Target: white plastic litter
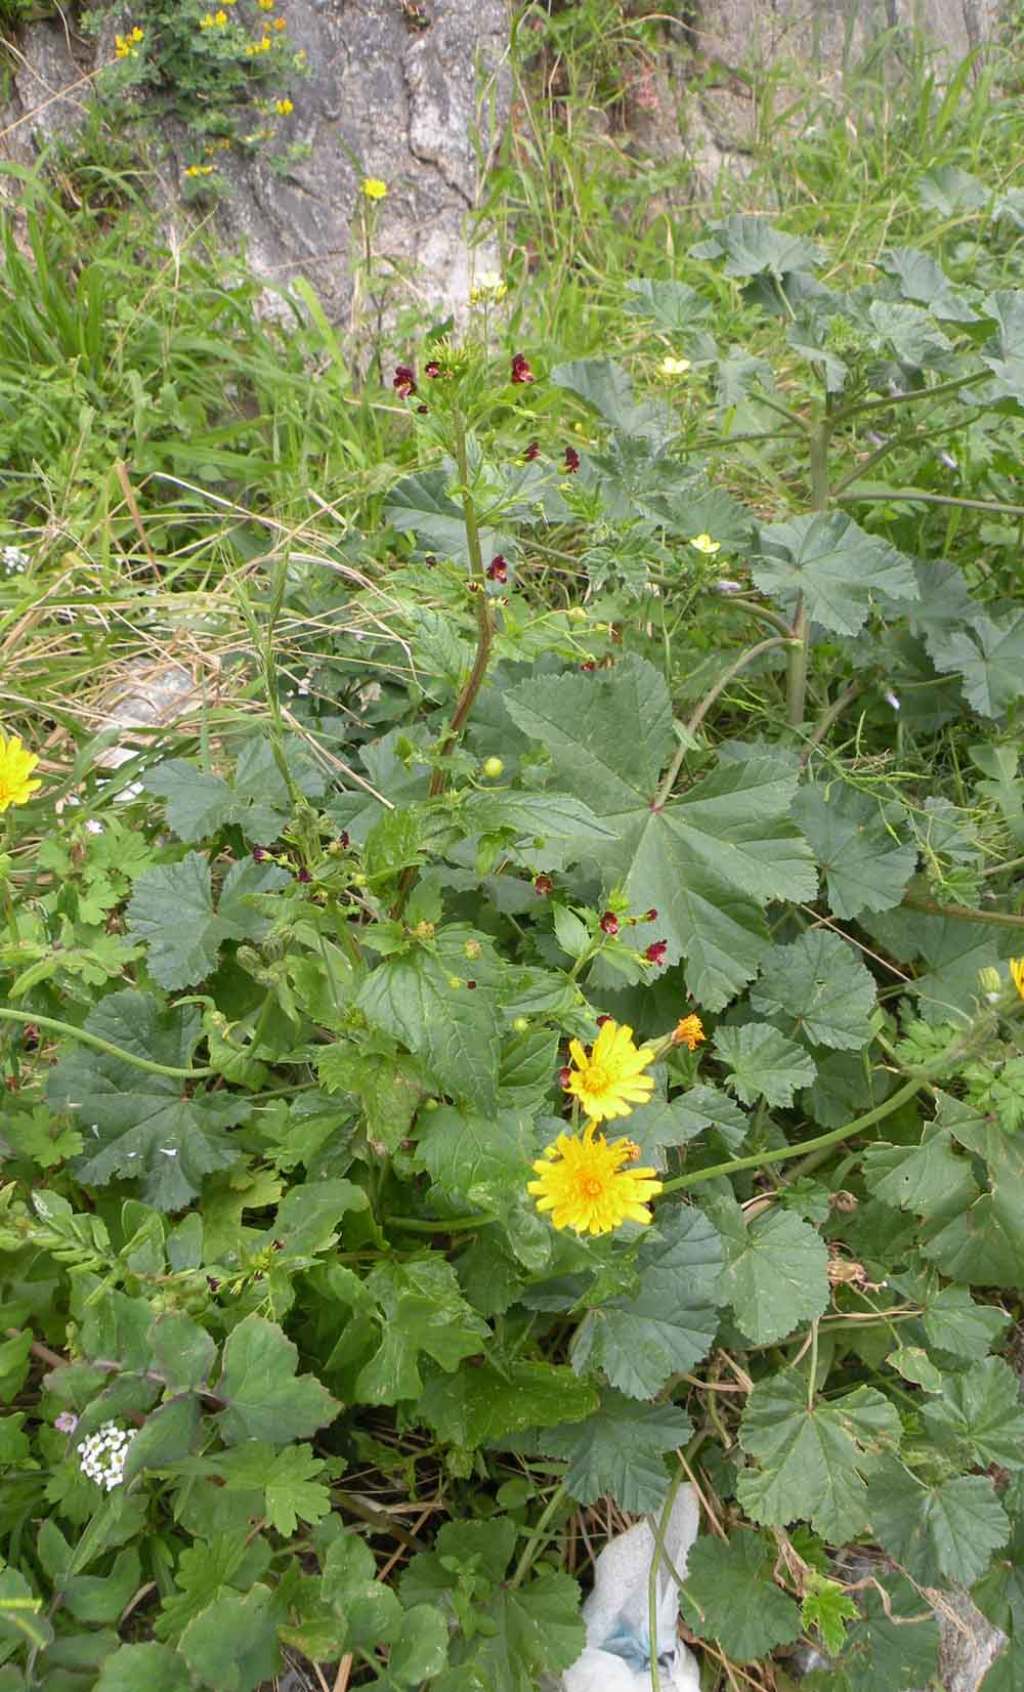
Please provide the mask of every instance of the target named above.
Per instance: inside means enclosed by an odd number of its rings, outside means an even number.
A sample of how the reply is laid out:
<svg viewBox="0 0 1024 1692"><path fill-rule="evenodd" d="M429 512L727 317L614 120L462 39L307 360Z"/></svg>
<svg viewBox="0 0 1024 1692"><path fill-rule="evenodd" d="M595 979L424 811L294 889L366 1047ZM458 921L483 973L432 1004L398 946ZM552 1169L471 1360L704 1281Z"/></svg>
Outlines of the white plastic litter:
<svg viewBox="0 0 1024 1692"><path fill-rule="evenodd" d="M655 1547L655 1532L645 1519L611 1541L596 1559L594 1589L582 1608L588 1642L580 1660L563 1676L563 1692L651 1692L649 1609L649 1578ZM661 1692L701 1692L696 1659L678 1639L679 1602L676 1581L666 1566L657 1575L657 1656ZM680 1576L685 1575L688 1553L699 1528L699 1510L692 1486L680 1488L666 1530L663 1547L670 1563Z"/></svg>

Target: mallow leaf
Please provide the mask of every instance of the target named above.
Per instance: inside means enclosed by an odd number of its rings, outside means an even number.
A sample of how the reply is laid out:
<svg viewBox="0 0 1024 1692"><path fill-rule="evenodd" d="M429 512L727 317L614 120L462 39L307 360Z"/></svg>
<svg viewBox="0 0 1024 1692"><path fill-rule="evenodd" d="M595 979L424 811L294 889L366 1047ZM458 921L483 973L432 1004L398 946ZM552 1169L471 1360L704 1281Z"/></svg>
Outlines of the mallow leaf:
<svg viewBox="0 0 1024 1692"><path fill-rule="evenodd" d="M790 1107L796 1091L811 1084L815 1080L816 1064L806 1051L770 1024L748 1023L741 1026L722 1026L715 1032L714 1045L717 1053L730 1072L726 1083L744 1103L750 1105L761 1097L771 1106Z"/></svg>
<svg viewBox="0 0 1024 1692"><path fill-rule="evenodd" d="M841 920L855 917L866 911L885 911L898 905L917 864L917 847L901 843L897 834L887 825L878 802L855 789L837 781L819 785L809 784L799 791L793 805L793 816L806 835L825 874L829 908Z"/></svg>
<svg viewBox="0 0 1024 1692"><path fill-rule="evenodd" d="M340 1406L312 1374L297 1374L298 1349L277 1324L251 1313L232 1329L224 1345L221 1373L215 1391L226 1407L219 1415L220 1434L226 1444L233 1445L248 1439L264 1440L277 1446L308 1437L335 1418Z"/></svg>
<svg viewBox="0 0 1024 1692"><path fill-rule="evenodd" d="M148 969L155 980L168 989L178 989L201 981L216 968L221 944L227 939L258 940L271 924L250 902L253 896L274 891L289 882L288 873L278 866L245 860L232 865L222 887L218 911L214 911L210 865L204 856L193 851L177 863L155 866L139 875L125 916L130 937L146 942Z"/></svg>
<svg viewBox="0 0 1024 1692"><path fill-rule="evenodd" d="M564 1479L570 1496L585 1505L594 1503L603 1496L608 1495L628 1514L656 1513L664 1502L669 1478L664 1455L686 1444L693 1429L688 1414L673 1404L641 1404L607 1387L595 1412L578 1423L547 1429L538 1438L538 1447L549 1456L565 1458L569 1462Z"/></svg>
<svg viewBox="0 0 1024 1692"><path fill-rule="evenodd" d="M835 1049L860 1050L872 1036L871 1016L876 1002L875 983L859 955L849 943L833 932L820 927L806 932L791 944L775 946L763 964L761 975L749 997L754 1010L779 1019L790 1036Z"/></svg>
<svg viewBox="0 0 1024 1692"><path fill-rule="evenodd" d="M141 1180L143 1200L161 1210L182 1210L199 1191L205 1175L236 1163L238 1154L223 1130L247 1119L250 1110L246 1100L224 1092L187 1092L182 1079L150 1074L117 1057L76 1045L64 1054L47 1080L49 1102L57 1109L73 1112L87 1149L74 1165L78 1180L99 1187L118 1177ZM86 1030L146 1060L186 1070L201 1036L201 1016L197 1007L167 1009L152 995L125 988L99 1001L85 1020Z"/></svg>
<svg viewBox="0 0 1024 1692"><path fill-rule="evenodd" d="M737 1206L727 1218L723 1211L716 1212L726 1250L726 1267L722 1293L731 1302L740 1330L755 1345L772 1344L788 1335L800 1324L822 1316L830 1297L827 1248L818 1231L792 1211L777 1209L747 1221Z"/></svg>
<svg viewBox="0 0 1024 1692"><path fill-rule="evenodd" d="M986 1572L993 1552L1007 1542L1011 1526L987 1475L961 1475L928 1484L890 1455L881 1461L868 1486L868 1506L872 1528L878 1540L918 1583L931 1586L950 1580L970 1586Z"/></svg>
<svg viewBox="0 0 1024 1692"><path fill-rule="evenodd" d="M801 1615L797 1604L775 1584L771 1574L778 1548L761 1535L741 1527L726 1540L708 1535L699 1539L690 1549L681 1597L684 1619L699 1637L716 1641L734 1662L751 1662L769 1655L776 1647L793 1642L801 1632Z"/></svg>
<svg viewBox="0 0 1024 1692"><path fill-rule="evenodd" d="M866 624L873 590L902 601L917 600L919 589L911 560L886 541L865 531L846 513L809 513L761 528L761 553L752 560L751 573L756 585L791 611L802 594L809 619L834 633L854 635Z"/></svg>

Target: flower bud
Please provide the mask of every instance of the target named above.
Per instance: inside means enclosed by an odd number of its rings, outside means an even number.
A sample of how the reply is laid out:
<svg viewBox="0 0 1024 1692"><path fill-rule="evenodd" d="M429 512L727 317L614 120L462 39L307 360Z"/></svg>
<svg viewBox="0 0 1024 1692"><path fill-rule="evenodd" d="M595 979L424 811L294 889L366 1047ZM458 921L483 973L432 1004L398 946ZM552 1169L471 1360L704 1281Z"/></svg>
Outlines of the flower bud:
<svg viewBox="0 0 1024 1692"><path fill-rule="evenodd" d="M503 760L496 756L490 756L483 762L482 773L487 779L496 780L503 774L504 766Z"/></svg>

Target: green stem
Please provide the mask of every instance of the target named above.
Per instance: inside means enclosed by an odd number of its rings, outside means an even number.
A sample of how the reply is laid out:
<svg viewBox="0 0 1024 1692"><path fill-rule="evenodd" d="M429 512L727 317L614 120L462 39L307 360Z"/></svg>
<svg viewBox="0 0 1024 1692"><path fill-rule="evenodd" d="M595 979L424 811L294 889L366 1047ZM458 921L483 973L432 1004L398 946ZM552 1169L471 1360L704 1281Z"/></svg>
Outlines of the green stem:
<svg viewBox="0 0 1024 1692"><path fill-rule="evenodd" d="M787 637L791 636L792 631L790 625L783 616L756 602L742 597L731 595L722 595L720 602L723 607L744 611L776 629L779 634ZM673 585L667 577L652 578L663 585Z"/></svg>
<svg viewBox="0 0 1024 1692"><path fill-rule="evenodd" d="M956 379L936 385L873 400L855 401L835 412L832 421L837 424L853 417L888 409L896 406L935 398L948 393L960 391L990 377L991 373L987 370L982 370L969 377Z"/></svg>
<svg viewBox="0 0 1024 1692"><path fill-rule="evenodd" d="M521 1556L509 1583L510 1589L515 1590L520 1586L531 1568L536 1557L538 1548L546 1533L551 1520L566 1495L565 1482L559 1482L529 1536Z"/></svg>
<svg viewBox="0 0 1024 1692"><path fill-rule="evenodd" d="M881 502L889 503L903 501L923 503L1024 517L1024 506L993 500L977 500L963 497L942 495L913 488L897 488L883 492L877 491L858 492L853 490L835 495L842 503Z"/></svg>
<svg viewBox="0 0 1024 1692"><path fill-rule="evenodd" d="M901 904L906 907L952 920L1020 929L1024 929L1024 915L995 911L981 910L954 904L946 904L913 895L904 895Z"/></svg>
<svg viewBox="0 0 1024 1692"><path fill-rule="evenodd" d="M658 1590L657 1582L664 1551L664 1543L674 1504L685 1478L685 1472L680 1462L668 1491L658 1521L654 1536L654 1545L648 1579L648 1614L650 1679L652 1692L660 1692L661 1685L658 1662L657 1604Z"/></svg>
<svg viewBox="0 0 1024 1692"><path fill-rule="evenodd" d="M197 1079L213 1075L216 1071L210 1067L188 1069L166 1065L139 1056L77 1026L33 1012L23 1012L0 1006L0 1019L36 1027L66 1036L148 1073L179 1079Z"/></svg>
<svg viewBox="0 0 1024 1692"><path fill-rule="evenodd" d="M482 1213L477 1215L435 1220L390 1214L386 1218L387 1224L405 1231L428 1234L441 1234L469 1232L488 1225L498 1220L497 1215L492 1213Z"/></svg>
<svg viewBox="0 0 1024 1692"><path fill-rule="evenodd" d="M800 766L805 766L815 750L827 736L829 730L846 708L862 691L862 683L856 681L850 683L822 715L814 731L800 755Z"/></svg>
<svg viewBox="0 0 1024 1692"><path fill-rule="evenodd" d="M790 653L787 683L787 702L788 720L791 727L799 728L804 722L810 645L810 623L802 594L798 600L792 631L795 644ZM833 420L827 413L809 435L811 510L818 513L827 509L830 497L828 456Z"/></svg>
<svg viewBox="0 0 1024 1692"><path fill-rule="evenodd" d="M695 709L686 725L687 736L695 735L708 711L732 680L745 668L763 654L781 646L792 647L793 635L788 629L785 635L768 638L743 652L725 670ZM663 804L669 795L678 771L677 767L672 770L672 782L666 780L664 798L659 792L659 802ZM680 767L686 750L685 742L677 754Z"/></svg>
<svg viewBox="0 0 1024 1692"><path fill-rule="evenodd" d="M473 666L456 706L440 749L442 756L446 755L457 742L468 719L487 672L493 637L493 625L486 593L487 580L484 569L476 507L469 486L469 464L464 422L457 413L453 421L453 446L462 492L462 513L471 572L471 581L476 591L477 643ZM435 797L444 791L448 777L443 768L436 768L431 779L428 795Z"/></svg>
<svg viewBox="0 0 1024 1692"><path fill-rule="evenodd" d="M750 1169L757 1169L838 1144L880 1121L914 1097L927 1077L922 1073L910 1080L880 1105L834 1130L796 1145L772 1149L698 1170L689 1175L677 1177L663 1184L661 1196L673 1191L685 1190L712 1179L729 1176Z"/></svg>

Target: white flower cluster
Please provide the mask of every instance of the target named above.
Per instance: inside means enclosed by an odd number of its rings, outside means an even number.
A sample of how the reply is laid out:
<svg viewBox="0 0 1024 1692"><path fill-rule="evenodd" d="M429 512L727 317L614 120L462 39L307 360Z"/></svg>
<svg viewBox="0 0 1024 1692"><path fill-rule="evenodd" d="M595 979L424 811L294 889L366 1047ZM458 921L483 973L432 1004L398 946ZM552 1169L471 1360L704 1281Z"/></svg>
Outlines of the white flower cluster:
<svg viewBox="0 0 1024 1692"><path fill-rule="evenodd" d="M109 1491L122 1483L125 1460L133 1435L128 1431L120 1428L114 1421L103 1424L97 1432L78 1444L77 1449L81 1459L80 1467L83 1474Z"/></svg>
<svg viewBox="0 0 1024 1692"><path fill-rule="evenodd" d="M23 573L27 568L30 561L29 556L24 550L14 545L4 545L0 551L0 563L3 573L8 576Z"/></svg>

